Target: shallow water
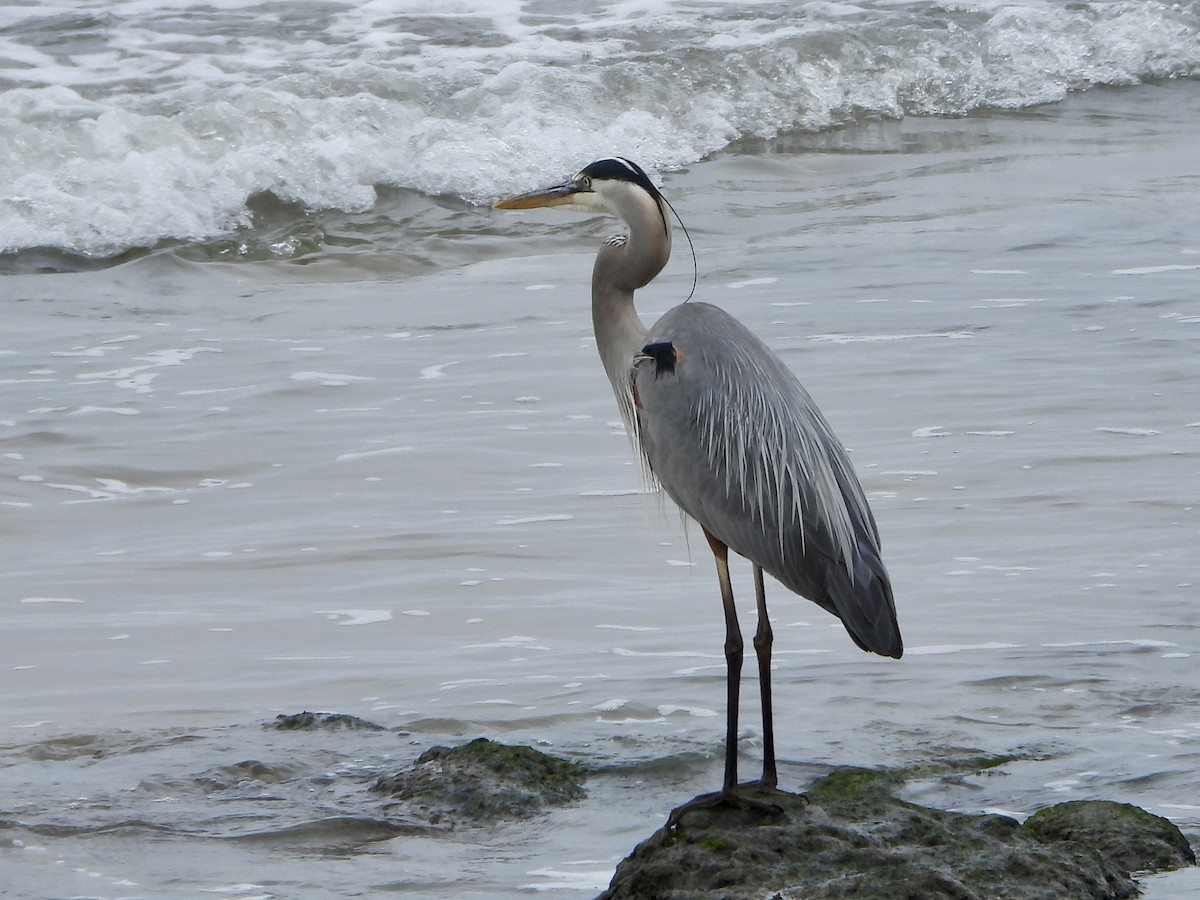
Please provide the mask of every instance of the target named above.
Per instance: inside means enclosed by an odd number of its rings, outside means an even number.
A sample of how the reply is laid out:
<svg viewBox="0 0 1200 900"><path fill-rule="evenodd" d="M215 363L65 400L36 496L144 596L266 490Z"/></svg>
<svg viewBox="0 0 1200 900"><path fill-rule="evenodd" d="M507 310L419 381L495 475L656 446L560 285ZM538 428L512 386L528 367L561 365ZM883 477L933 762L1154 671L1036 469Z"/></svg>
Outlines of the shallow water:
<svg viewBox="0 0 1200 900"><path fill-rule="evenodd" d="M704 541L641 485L594 351L585 300L593 246L614 224L547 213L508 214L410 196L423 262L360 247L316 253L308 264L198 262L184 247L101 270L3 278L6 327L0 346L3 513L0 852L13 896L266 897L591 895L674 804L719 780L723 672L720 607ZM1200 255L1195 144L1200 85L1188 80L1077 94L1058 104L961 118L908 119L742 143L666 178L664 188L689 227L700 260L698 298L724 305L764 337L796 369L850 450L879 521L908 651L901 662L864 656L818 608L775 589L777 733L784 783L795 787L832 764L893 765L979 751L1021 758L986 775L912 785L918 801L1021 815L1061 799L1099 797L1141 804L1200 839L1196 541L1200 451ZM530 823L436 837L394 833L364 787L430 745L479 735L533 743L597 766L588 802ZM303 707L357 714L400 732L277 733L259 724ZM647 319L688 295L693 275L679 234L674 262L638 300ZM759 750L753 683L746 679L744 769L752 774ZM1191 873L1151 882L1150 898L1194 896L1197 878ZM739 571L745 629L754 627L747 571ZM393 226L381 246L404 246L408 232Z"/></svg>

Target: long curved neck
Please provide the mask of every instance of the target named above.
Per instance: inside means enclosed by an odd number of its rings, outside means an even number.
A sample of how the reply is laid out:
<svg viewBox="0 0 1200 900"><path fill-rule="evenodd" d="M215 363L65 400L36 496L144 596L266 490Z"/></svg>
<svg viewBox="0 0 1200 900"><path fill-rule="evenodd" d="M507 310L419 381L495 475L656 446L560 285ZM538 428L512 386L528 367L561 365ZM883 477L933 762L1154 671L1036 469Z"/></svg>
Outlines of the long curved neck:
<svg viewBox="0 0 1200 900"><path fill-rule="evenodd" d="M671 251L671 233L667 219L659 201L643 193L621 206L620 214L629 227L628 239L614 238L605 242L597 256L592 277L592 315L597 347L631 437L636 431L630 379L633 357L644 345L647 331L634 308L634 291L648 284L665 266Z"/></svg>

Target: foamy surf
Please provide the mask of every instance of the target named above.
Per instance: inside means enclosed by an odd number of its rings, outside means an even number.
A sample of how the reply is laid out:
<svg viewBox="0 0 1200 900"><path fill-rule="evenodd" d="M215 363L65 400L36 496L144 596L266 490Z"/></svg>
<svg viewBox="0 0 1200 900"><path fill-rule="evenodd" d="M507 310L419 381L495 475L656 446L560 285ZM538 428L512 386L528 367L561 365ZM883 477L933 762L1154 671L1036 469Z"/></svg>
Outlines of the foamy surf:
<svg viewBox="0 0 1200 900"><path fill-rule="evenodd" d="M338 238L297 215L310 208L362 214L376 207L383 187L482 203L617 150L658 171L688 165L743 138L826 128L865 118L961 115L978 109L1010 109L1057 100L1076 89L1190 75L1200 63L1200 16L1194 4L1029 2L1000 5L982 0L946 6L866 1L854 4L760 2L694 7L646 1L555 16L529 1L489 0L466 11L431 13L419 3L285 4L263 8L252 2L96 5L78 0L46 10L11 7L0 13L0 184L0 253L48 247L97 258L162 244L212 241L283 219L263 240L223 247L220 258L296 258Z"/></svg>

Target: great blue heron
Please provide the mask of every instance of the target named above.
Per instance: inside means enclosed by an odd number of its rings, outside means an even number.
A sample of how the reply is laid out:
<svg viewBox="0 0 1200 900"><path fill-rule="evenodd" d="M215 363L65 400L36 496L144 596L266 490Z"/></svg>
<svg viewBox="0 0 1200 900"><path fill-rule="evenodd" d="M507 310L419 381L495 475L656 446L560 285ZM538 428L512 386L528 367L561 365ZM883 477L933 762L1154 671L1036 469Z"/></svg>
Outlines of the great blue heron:
<svg viewBox="0 0 1200 900"><path fill-rule="evenodd" d="M499 201L497 208L565 207L614 215L628 224L629 233L605 240L597 255L592 276L592 316L597 346L627 428L655 480L689 517L699 523L715 556L726 625L727 707L724 783L722 789L673 811L672 823L694 806L736 801L738 792L736 731L743 644L729 575L728 552L732 550L753 562L759 623L754 639L759 671L763 724L763 772L755 790L777 791L770 679L772 631L766 610L763 571L839 618L859 648L899 659L902 645L889 578L881 558L877 525L845 451L800 381L771 350L733 317L711 304L687 301L669 310L647 331L634 308L634 291L647 285L665 266L671 251L671 228L666 201L641 168L624 158L608 158L592 163L563 184Z"/></svg>

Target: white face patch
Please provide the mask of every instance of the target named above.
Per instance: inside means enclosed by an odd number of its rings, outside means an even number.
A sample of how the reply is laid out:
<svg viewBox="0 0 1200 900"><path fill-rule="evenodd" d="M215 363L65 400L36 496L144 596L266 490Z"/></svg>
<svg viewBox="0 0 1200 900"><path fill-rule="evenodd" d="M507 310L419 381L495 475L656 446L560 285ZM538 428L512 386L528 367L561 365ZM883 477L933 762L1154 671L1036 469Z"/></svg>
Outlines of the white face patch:
<svg viewBox="0 0 1200 900"><path fill-rule="evenodd" d="M559 205L559 208L589 213L596 213L613 214L612 210L605 204L600 194L594 191L578 192L573 195L570 202Z"/></svg>

